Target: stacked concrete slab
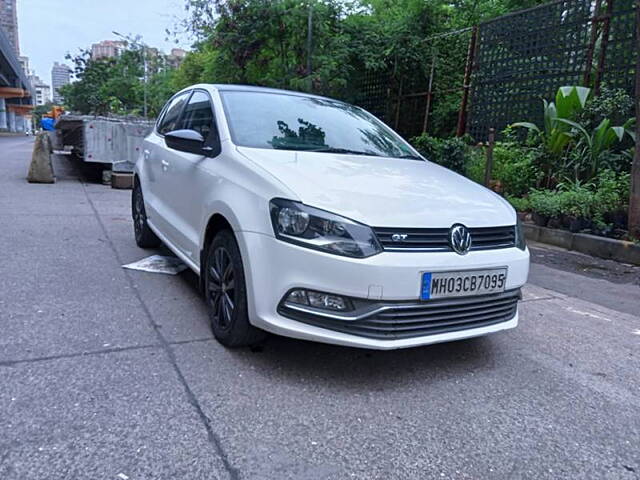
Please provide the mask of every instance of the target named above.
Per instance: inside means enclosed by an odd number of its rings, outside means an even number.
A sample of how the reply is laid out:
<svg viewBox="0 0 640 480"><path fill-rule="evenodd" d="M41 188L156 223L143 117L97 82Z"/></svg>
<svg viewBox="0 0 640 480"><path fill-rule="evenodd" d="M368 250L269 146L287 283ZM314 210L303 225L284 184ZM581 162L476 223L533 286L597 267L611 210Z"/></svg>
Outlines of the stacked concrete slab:
<svg viewBox="0 0 640 480"><path fill-rule="evenodd" d="M63 148L70 147L76 155L86 162L110 164L113 171L126 172L131 172L141 150L143 139L149 134L153 127L153 122L141 119L128 117L103 117L68 115L64 115L57 120L56 127L58 134L58 140L57 144Z"/></svg>

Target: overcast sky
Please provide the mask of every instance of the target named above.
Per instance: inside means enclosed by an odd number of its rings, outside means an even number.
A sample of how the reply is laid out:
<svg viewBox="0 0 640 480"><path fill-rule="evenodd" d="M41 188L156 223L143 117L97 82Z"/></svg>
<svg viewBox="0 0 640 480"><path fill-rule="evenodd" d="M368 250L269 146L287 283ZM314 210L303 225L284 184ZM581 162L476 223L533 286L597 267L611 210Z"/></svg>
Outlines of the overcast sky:
<svg viewBox="0 0 640 480"><path fill-rule="evenodd" d="M63 62L67 52L77 54L80 48L88 48L91 44L108 39L117 39L111 31L116 31L126 35L139 33L147 44L168 52L176 44L165 40L167 28L172 28L178 18L182 18L184 14L184 0L17 0L18 19L21 55L30 57L30 66L47 84L51 84L51 68L54 61ZM181 37L179 46L184 47L189 45L188 39Z"/></svg>

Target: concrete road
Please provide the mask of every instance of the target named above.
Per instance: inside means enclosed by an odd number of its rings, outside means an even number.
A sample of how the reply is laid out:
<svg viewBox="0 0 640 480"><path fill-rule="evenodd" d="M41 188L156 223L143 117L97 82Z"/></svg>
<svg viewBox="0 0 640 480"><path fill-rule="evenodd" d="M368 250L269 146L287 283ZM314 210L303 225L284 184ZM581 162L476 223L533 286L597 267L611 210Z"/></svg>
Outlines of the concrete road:
<svg viewBox="0 0 640 480"><path fill-rule="evenodd" d="M82 181L66 159L56 159L58 182L54 185L30 185L25 182L32 139L1 137L0 142L0 466L0 479L57 479L504 479L640 478L640 279L639 269L555 250L536 248L530 284L526 289L519 328L479 339L402 351L376 352L336 347L271 337L261 350L226 350L212 339L193 274L186 272L176 277L123 270L121 265L154 253L136 248L129 213L130 193Z"/></svg>

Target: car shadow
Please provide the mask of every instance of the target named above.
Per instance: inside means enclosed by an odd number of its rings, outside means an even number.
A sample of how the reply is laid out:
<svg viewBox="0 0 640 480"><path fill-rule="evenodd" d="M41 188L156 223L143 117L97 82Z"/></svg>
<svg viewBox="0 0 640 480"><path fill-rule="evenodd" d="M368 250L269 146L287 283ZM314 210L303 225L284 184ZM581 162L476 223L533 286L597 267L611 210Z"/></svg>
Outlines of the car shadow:
<svg viewBox="0 0 640 480"><path fill-rule="evenodd" d="M480 337L458 341L411 348L385 351L331 345L270 335L261 347L253 349L254 356L241 353L233 355L252 363L255 369L256 358L260 359L259 366L272 375L273 371L292 380L296 378L330 380L343 388L359 389L365 383L371 388L372 382L386 385L419 379L423 385L430 380L436 380L445 376L458 376L462 374L492 368L499 353L499 347L491 337Z"/></svg>
<svg viewBox="0 0 640 480"><path fill-rule="evenodd" d="M500 334L418 347L386 351L331 345L268 334L267 338L260 344L249 348L225 349L239 364L248 369L261 371L266 377L278 377L287 382L311 381L316 378L326 385L328 381L343 388L359 389L366 383L370 389L376 383L382 385L419 379L422 385L431 380L493 368L501 351ZM193 293L201 298L198 276L190 270L180 273L179 278L189 286ZM168 253L162 246L162 253Z"/></svg>

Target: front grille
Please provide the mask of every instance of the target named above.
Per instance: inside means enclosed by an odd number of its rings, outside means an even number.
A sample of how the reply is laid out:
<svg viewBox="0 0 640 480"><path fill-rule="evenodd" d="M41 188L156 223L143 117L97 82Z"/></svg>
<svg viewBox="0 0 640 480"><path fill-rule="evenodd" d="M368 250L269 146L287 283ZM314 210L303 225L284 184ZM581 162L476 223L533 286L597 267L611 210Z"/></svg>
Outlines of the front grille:
<svg viewBox="0 0 640 480"><path fill-rule="evenodd" d="M449 243L449 228L404 228L374 227L373 230L385 251L438 251L449 252L453 251ZM515 226L502 226L500 227L468 227L472 241L470 250L474 251L515 247ZM394 241L391 237L395 234L406 235L403 240Z"/></svg>
<svg viewBox="0 0 640 480"><path fill-rule="evenodd" d="M515 316L520 295L520 289L500 293L482 296L434 300L420 303L392 302L378 304L370 302L371 314L358 320L337 320L326 318L318 314L293 310L284 305L280 305L279 312L285 316L312 325L336 331L369 338L393 340L411 338L479 328L509 321Z"/></svg>

